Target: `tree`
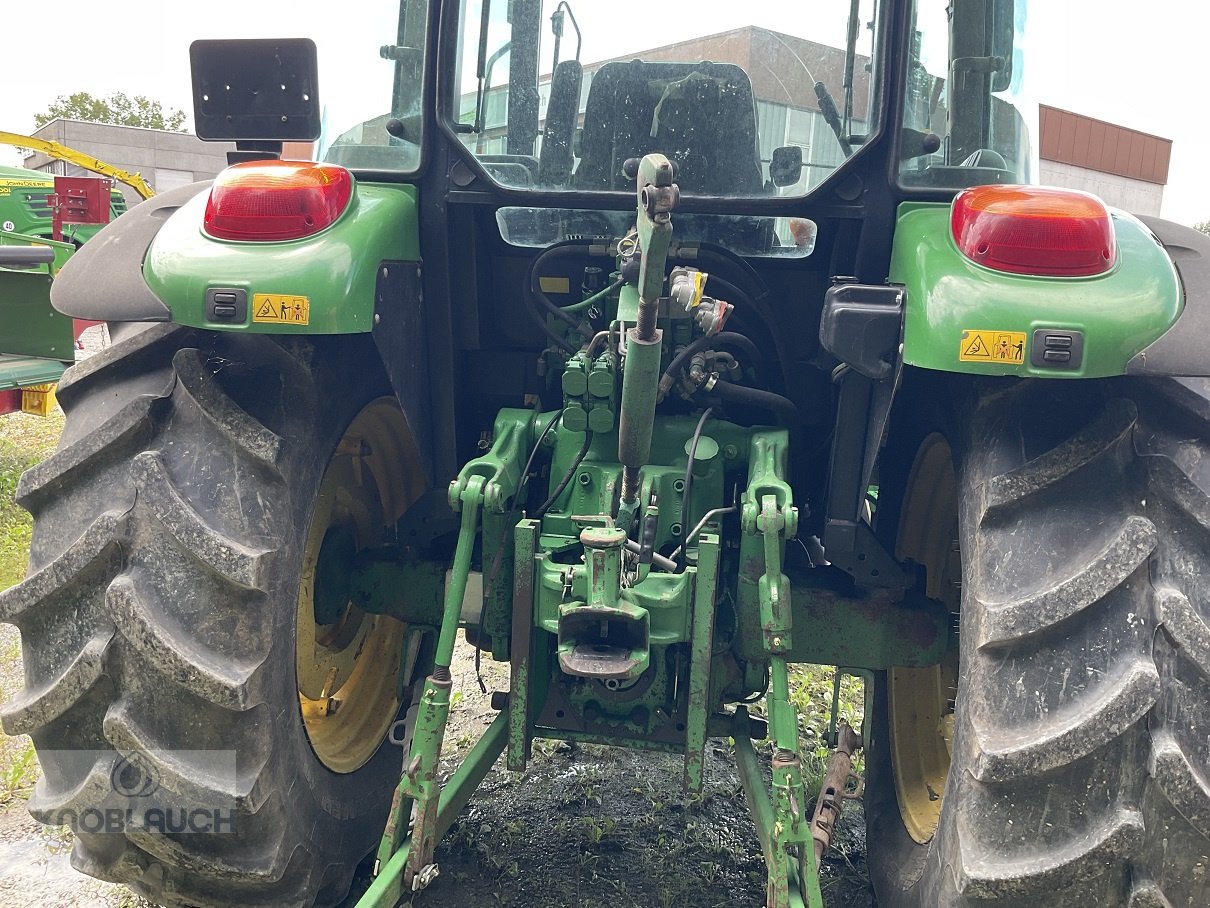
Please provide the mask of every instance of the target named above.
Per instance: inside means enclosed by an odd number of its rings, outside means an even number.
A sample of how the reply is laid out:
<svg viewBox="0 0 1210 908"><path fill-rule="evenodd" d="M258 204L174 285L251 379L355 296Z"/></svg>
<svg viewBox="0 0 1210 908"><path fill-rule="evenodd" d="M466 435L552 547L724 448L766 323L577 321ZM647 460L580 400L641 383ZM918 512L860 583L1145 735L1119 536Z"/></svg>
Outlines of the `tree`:
<svg viewBox="0 0 1210 908"><path fill-rule="evenodd" d="M183 111L173 108L165 109L161 103L141 95L130 97L120 91L103 98L95 97L87 92L78 92L67 96L59 96L44 113L36 114L34 118L36 126L40 128L56 118L71 119L115 125L142 127L182 132L186 116Z"/></svg>
<svg viewBox="0 0 1210 908"><path fill-rule="evenodd" d="M1196 223L1193 226L1194 229L1206 234L1210 234L1210 220Z"/></svg>

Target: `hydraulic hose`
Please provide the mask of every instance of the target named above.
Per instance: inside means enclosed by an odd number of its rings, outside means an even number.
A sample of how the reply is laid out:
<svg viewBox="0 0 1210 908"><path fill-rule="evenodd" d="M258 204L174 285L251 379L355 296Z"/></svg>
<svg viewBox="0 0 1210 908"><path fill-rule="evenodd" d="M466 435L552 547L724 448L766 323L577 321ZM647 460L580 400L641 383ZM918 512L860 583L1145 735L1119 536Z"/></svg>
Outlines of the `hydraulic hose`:
<svg viewBox="0 0 1210 908"><path fill-rule="evenodd" d="M552 315L564 322L581 334L588 337L575 314L582 307L604 294L605 290L592 298L565 308L557 306L540 288L540 273L543 265L551 260L561 258L591 258L590 250L593 243L580 240L567 240L547 248L536 257L530 267L530 280L528 290L523 296L534 322L548 339L556 346L570 355L576 352L577 346L571 343L550 328L545 321L544 313ZM607 291L615 286L611 284Z"/></svg>
<svg viewBox="0 0 1210 908"><path fill-rule="evenodd" d="M746 406L756 407L776 414L792 425L801 424L801 417L795 404L786 397L769 391L719 381L709 394L703 395L705 400L712 403L730 403Z"/></svg>
<svg viewBox="0 0 1210 908"><path fill-rule="evenodd" d="M546 312L563 321L578 331L582 331L580 320L572 313L554 303L542 290L540 284L540 274L542 266L556 259L571 258L588 258L590 245L581 241L571 241L551 246L536 257L530 269L530 293Z"/></svg>
<svg viewBox="0 0 1210 908"><path fill-rule="evenodd" d="M545 319L537 308L531 305L527 307L536 325L548 339L552 343L569 355L574 355L577 351L576 347L550 328ZM526 300L529 301L533 298L526 294Z"/></svg>
<svg viewBox="0 0 1210 908"><path fill-rule="evenodd" d="M705 349L723 346L737 347L748 359L749 363L763 361L759 348L746 336L737 332L723 332L718 334L699 337L683 348L672 360L660 380L658 393L661 398L669 391L687 362L697 353Z"/></svg>
<svg viewBox="0 0 1210 908"><path fill-rule="evenodd" d="M699 242L695 253L690 254L683 247L675 248L672 257L676 262L701 266L712 275L712 279L717 279L718 266L723 268L734 269L742 273L746 282L758 289L754 297L759 300L768 294L768 288L764 281L748 261L732 252L724 246L708 242Z"/></svg>
<svg viewBox="0 0 1210 908"><path fill-rule="evenodd" d="M787 364L792 362L793 357L785 331L779 328L779 321L775 319L766 299L767 290L755 298L734 284L713 274L708 279L707 288L710 293L736 305L735 319L746 321L748 316L753 316L768 334L770 343L784 383L788 386L792 380L787 370Z"/></svg>
<svg viewBox="0 0 1210 908"><path fill-rule="evenodd" d="M740 287L714 274L710 274L706 283L707 288L710 292L708 295L724 299L734 304L741 304L755 313L760 310L752 296Z"/></svg>

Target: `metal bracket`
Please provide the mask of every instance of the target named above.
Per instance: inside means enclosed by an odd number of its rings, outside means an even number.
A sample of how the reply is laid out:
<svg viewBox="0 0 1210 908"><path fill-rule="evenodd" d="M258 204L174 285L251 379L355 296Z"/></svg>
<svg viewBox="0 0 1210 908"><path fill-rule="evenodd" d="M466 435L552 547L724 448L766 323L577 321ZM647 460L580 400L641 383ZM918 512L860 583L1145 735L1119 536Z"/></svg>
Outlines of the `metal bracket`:
<svg viewBox="0 0 1210 908"><path fill-rule="evenodd" d="M874 535L865 517L865 496L886 429L902 368L899 363L892 377L877 382L853 370L843 375L832 446L827 514L823 543L827 559L854 577L860 586L905 589L912 585L912 579Z"/></svg>

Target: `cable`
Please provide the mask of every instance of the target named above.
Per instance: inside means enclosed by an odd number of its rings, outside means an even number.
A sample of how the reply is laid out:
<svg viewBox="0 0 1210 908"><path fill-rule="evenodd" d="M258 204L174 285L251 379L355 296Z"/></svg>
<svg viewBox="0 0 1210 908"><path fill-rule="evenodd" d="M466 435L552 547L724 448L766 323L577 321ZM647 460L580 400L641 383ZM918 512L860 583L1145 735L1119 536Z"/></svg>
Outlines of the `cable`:
<svg viewBox="0 0 1210 908"><path fill-rule="evenodd" d="M593 439L593 431L585 431L583 444L569 468L547 500L534 512L534 517L538 518L544 515L562 493L587 455Z"/></svg>
<svg viewBox="0 0 1210 908"><path fill-rule="evenodd" d="M701 415L693 433L688 451L688 457L683 484L681 516L681 531L680 548L682 555L687 556L686 547L689 528L688 524L690 513L689 509L693 476L693 468L695 460L697 447L700 440L705 423L713 414L713 407L707 407ZM687 557L681 560L686 563L681 565L682 571L687 562Z"/></svg>
<svg viewBox="0 0 1210 908"><path fill-rule="evenodd" d="M763 689L754 693L747 698L737 701L742 704L749 704L757 702L767 694L771 678L769 666L766 664L764 670Z"/></svg>
<svg viewBox="0 0 1210 908"><path fill-rule="evenodd" d="M589 308L595 303L601 299L620 289L624 282L623 278L618 278L607 286L595 293L579 302L558 308L565 312L580 312Z"/></svg>
<svg viewBox="0 0 1210 908"><path fill-rule="evenodd" d="M657 552L651 552L651 563L662 570L669 572L675 572L677 566L675 561L668 557L662 555ZM642 547L639 542L632 539L627 538L624 544L627 551L637 555L642 551Z"/></svg>

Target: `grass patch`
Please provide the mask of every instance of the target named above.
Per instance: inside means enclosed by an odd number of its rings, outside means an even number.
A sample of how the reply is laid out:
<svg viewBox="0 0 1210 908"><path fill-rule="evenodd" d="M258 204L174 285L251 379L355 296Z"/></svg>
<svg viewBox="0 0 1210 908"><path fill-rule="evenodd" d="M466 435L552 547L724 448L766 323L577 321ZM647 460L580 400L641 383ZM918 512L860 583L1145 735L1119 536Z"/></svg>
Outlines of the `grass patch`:
<svg viewBox="0 0 1210 908"><path fill-rule="evenodd" d="M29 514L14 501L18 480L24 471L44 459L53 451L63 427L64 419L61 411L57 410L51 416L41 417L18 413L0 416L0 589L4 589L20 581L25 572L32 529L32 522Z"/></svg>
<svg viewBox="0 0 1210 908"><path fill-rule="evenodd" d="M63 428L64 416L57 409L50 417L41 417L18 413L0 416L0 590L19 582L25 574L32 531L31 516L15 502L14 497L21 474L53 452ZM27 736L9 737L0 734L0 809L5 809L29 796L40 774L32 742ZM0 627L0 702L6 701L20 684L20 641L16 628Z"/></svg>
<svg viewBox="0 0 1210 908"><path fill-rule="evenodd" d="M14 802L28 798L38 777L39 770L32 741L28 737L10 738L0 736L0 808L6 808Z"/></svg>
<svg viewBox="0 0 1210 908"><path fill-rule="evenodd" d="M800 734L803 740L804 752L808 753L813 749L827 749L823 742L828 731L833 701L835 668L831 666L804 664L792 664L789 673L791 701L798 710ZM841 680L838 716L857 731L861 732L865 702L865 685L863 679L845 674Z"/></svg>

